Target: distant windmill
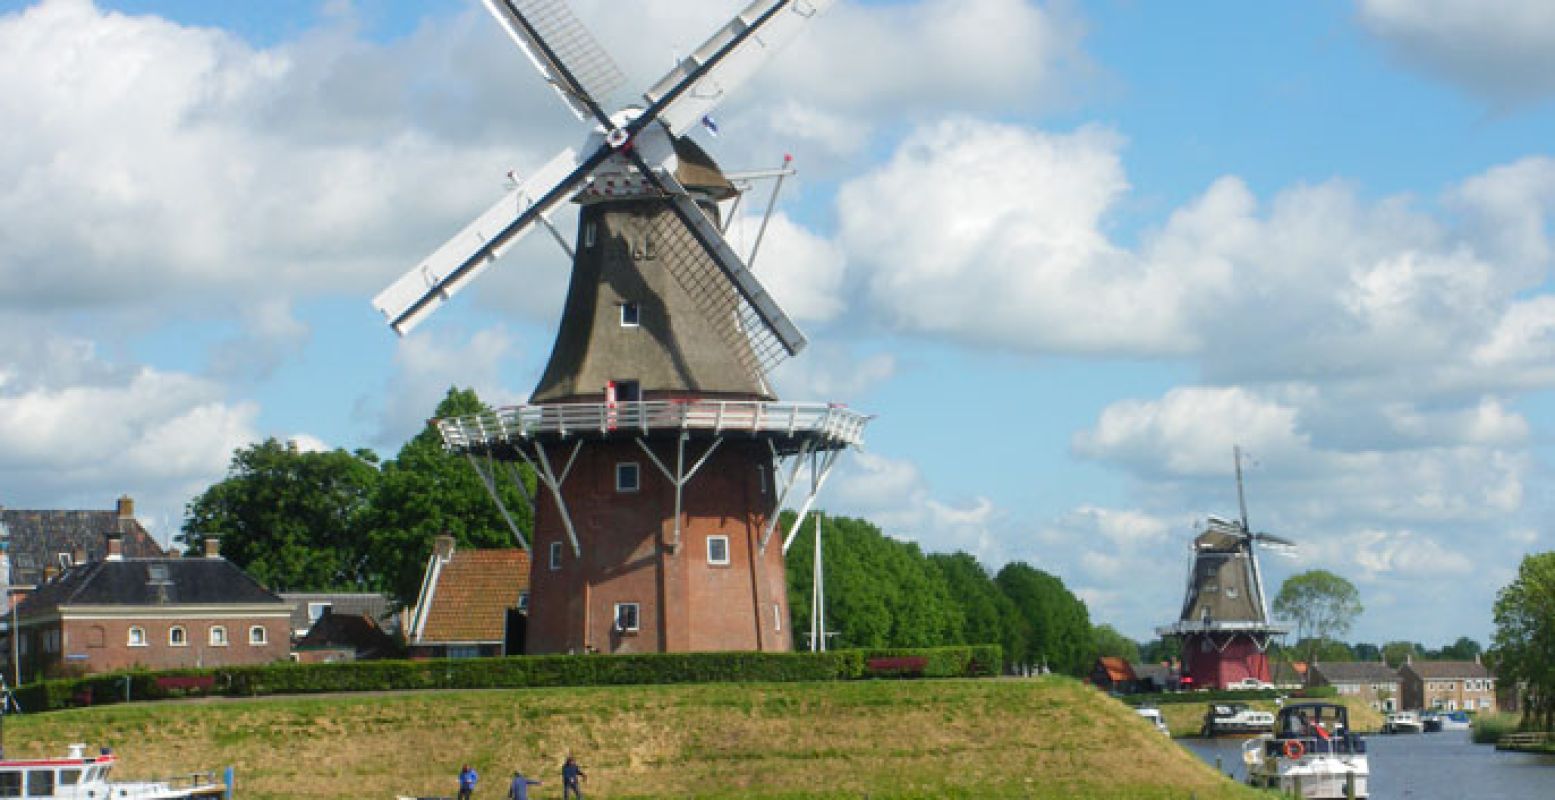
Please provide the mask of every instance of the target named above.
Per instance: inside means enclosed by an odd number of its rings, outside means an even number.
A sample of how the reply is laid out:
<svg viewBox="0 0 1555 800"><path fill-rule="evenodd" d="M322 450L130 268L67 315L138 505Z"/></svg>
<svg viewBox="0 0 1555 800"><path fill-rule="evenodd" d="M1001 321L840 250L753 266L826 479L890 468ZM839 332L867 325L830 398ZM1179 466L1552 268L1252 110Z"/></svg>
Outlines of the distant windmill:
<svg viewBox="0 0 1555 800"><path fill-rule="evenodd" d="M1240 519L1234 521L1211 515L1192 545L1193 556L1184 603L1178 623L1156 629L1158 634L1182 639L1184 671L1198 687L1221 687L1250 678L1266 683L1271 679L1266 650L1272 637L1286 633L1287 629L1271 624L1257 554L1259 547L1288 550L1296 546L1290 540L1264 532L1253 532L1249 523L1242 476L1240 448L1233 446Z"/></svg>
<svg viewBox="0 0 1555 800"><path fill-rule="evenodd" d="M767 378L773 365L805 348L806 339L725 240L718 221L720 202L737 198L737 185L686 135L775 51L794 37L833 0L755 0L642 95L643 103L608 115L599 103L624 80L612 61L560 0L482 0L574 114L594 125L581 157L566 149L373 300L393 329L404 335L569 199L581 206L568 295L551 356L528 404L486 414L437 421L447 447L467 455L495 500L497 478L515 476L514 463L531 465L545 493L526 499L534 509L534 541L517 540L533 552L526 652L791 650L783 556L841 452L860 443L869 417L834 403L778 403ZM782 509L807 465L810 481L796 521L778 548L769 548Z"/></svg>

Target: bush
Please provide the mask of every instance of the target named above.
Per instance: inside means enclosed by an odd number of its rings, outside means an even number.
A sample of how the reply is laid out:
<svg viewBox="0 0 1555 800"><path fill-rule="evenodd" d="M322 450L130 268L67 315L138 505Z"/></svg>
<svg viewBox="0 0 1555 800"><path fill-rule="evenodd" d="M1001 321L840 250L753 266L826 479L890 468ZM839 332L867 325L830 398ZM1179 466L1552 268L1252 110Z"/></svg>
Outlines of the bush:
<svg viewBox="0 0 1555 800"><path fill-rule="evenodd" d="M1471 731L1473 742L1483 744L1495 744L1502 736L1519 731L1520 719L1518 714L1504 713L1496 714L1478 714L1473 717L1471 724Z"/></svg>
<svg viewBox="0 0 1555 800"><path fill-rule="evenodd" d="M749 652L616 655L551 655L468 659L390 660L313 664L284 663L199 670L132 671L33 683L15 690L22 709L32 712L99 704L210 695L246 696L340 692L726 682L781 682L851 680L869 677L865 662L872 657L923 658L925 678L995 675L1002 658L998 645L933 648L835 651L824 653L761 653Z"/></svg>

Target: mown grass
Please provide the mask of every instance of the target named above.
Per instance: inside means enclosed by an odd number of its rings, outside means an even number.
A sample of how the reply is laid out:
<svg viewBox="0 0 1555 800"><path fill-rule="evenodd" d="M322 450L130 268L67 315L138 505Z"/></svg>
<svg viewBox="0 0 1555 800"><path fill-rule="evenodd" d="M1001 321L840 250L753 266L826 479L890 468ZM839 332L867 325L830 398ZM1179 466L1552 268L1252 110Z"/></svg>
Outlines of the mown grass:
<svg viewBox="0 0 1555 800"><path fill-rule="evenodd" d="M242 800L451 794L459 764L469 761L484 775L479 796L498 797L514 767L547 781L539 797L559 796L556 780L562 760L572 752L586 768L594 797L652 797L809 799L818 798L1243 798L1264 796L1228 781L1188 752L1167 742L1124 706L1072 680L941 680L779 684L721 684L436 692L177 702L96 708L8 718L6 749L11 756L57 754L69 741L118 747L126 775L151 776L234 765Z"/></svg>

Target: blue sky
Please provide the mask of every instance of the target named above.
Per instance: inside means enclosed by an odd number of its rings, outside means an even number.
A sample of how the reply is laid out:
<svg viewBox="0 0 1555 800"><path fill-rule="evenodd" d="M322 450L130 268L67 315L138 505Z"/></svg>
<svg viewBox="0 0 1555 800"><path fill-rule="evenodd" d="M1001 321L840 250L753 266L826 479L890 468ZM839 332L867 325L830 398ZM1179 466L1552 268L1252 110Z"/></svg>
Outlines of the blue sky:
<svg viewBox="0 0 1555 800"><path fill-rule="evenodd" d="M801 173L787 188L756 269L813 343L776 375L782 397L843 402L879 415L822 500L831 511L865 516L932 551L969 550L991 567L1019 558L1060 575L1103 620L1140 639L1176 616L1195 522L1235 511L1230 446L1245 447L1253 524L1299 541L1296 557L1265 559L1271 594L1290 573L1320 566L1350 577L1368 608L1350 638L1442 644L1462 635L1488 639L1491 602L1525 553L1549 550L1555 332L1551 216L1555 206L1555 10L1536 0L1358 0L1300 3L1027 2L1023 0L842 1L717 112L722 136L702 141L727 169L771 166L791 152ZM585 133L475 1L210 3L160 0L0 2L0 503L13 508L102 507L128 492L160 536L176 532L186 500L222 475L233 448L266 436L393 454L452 383L499 403L523 402L547 356L566 278L565 258L535 236L405 340L390 334L367 300L500 195L508 169L534 169ZM742 4L581 0L570 4L640 90ZM747 243L754 220L732 228Z"/></svg>

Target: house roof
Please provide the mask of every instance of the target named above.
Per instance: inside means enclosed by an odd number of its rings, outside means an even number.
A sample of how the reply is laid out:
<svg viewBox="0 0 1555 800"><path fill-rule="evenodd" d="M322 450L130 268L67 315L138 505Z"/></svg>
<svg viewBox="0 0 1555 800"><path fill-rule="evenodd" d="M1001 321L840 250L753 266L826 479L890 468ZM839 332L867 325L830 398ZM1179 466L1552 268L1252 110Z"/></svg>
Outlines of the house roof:
<svg viewBox="0 0 1555 800"><path fill-rule="evenodd" d="M309 613L309 605L313 603L323 603L328 605L330 613L338 615L368 615L378 627L387 630L395 628L395 617L389 597L380 593L346 592L333 593L323 592L290 592L279 594L282 599L293 605L291 627L293 632L308 631L313 623Z"/></svg>
<svg viewBox="0 0 1555 800"><path fill-rule="evenodd" d="M1103 656L1098 658L1098 666L1105 670L1109 679L1114 682L1122 682L1133 681L1137 679L1133 670L1127 662L1120 657Z"/></svg>
<svg viewBox="0 0 1555 800"><path fill-rule="evenodd" d="M1160 684L1166 684L1171 678L1171 669L1168 665L1155 663L1129 664L1135 676L1140 680L1150 680Z"/></svg>
<svg viewBox="0 0 1555 800"><path fill-rule="evenodd" d="M386 656L395 652L396 646L393 638L383 631L368 614L335 613L331 610L322 616L296 646L296 650L323 649L348 649L353 651L359 659Z"/></svg>
<svg viewBox="0 0 1555 800"><path fill-rule="evenodd" d="M1412 672L1419 678L1430 680L1490 678L1492 674L1483 664L1475 661L1411 661L1401 668Z"/></svg>
<svg viewBox="0 0 1555 800"><path fill-rule="evenodd" d="M25 617L79 605L140 606L276 604L285 607L284 601L226 559L201 557L109 560L91 562L71 567L54 580L40 585L19 605L18 614Z"/></svg>
<svg viewBox="0 0 1555 800"><path fill-rule="evenodd" d="M150 534L133 516L133 503L126 498L119 502L119 508L107 510L44 510L0 509L0 522L10 531L11 579L13 586L42 583L44 567L58 564L58 555L83 551L87 560L101 560L106 554L106 534L114 532L122 535L122 555L131 558L161 558L167 555Z"/></svg>
<svg viewBox="0 0 1555 800"><path fill-rule="evenodd" d="M529 589L529 557L522 549L459 550L447 555L433 555L428 568L436 571L435 581L425 588L417 604L419 635L412 634L417 644L440 643L503 642L507 611L518 607L521 595Z"/></svg>
<svg viewBox="0 0 1555 800"><path fill-rule="evenodd" d="M1368 661L1364 662L1330 662L1314 663L1311 669L1319 681L1329 684L1344 683L1380 683L1397 682L1399 678L1398 671L1384 663Z"/></svg>

